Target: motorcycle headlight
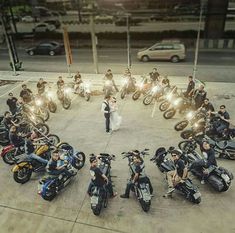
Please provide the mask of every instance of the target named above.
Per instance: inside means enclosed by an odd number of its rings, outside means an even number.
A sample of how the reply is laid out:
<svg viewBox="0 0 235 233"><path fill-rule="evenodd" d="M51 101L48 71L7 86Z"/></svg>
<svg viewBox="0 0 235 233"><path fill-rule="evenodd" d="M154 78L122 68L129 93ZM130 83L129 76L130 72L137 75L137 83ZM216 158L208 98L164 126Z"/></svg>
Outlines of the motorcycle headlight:
<svg viewBox="0 0 235 233"><path fill-rule="evenodd" d="M52 98L53 97L53 93L52 92L48 92L47 95L48 97Z"/></svg>
<svg viewBox="0 0 235 233"><path fill-rule="evenodd" d="M175 106L179 105L180 101L180 99L176 99L173 103L174 107Z"/></svg>
<svg viewBox="0 0 235 233"><path fill-rule="evenodd" d="M160 88L159 86L156 86L152 88L152 92L156 93L157 92L161 89Z"/></svg>
<svg viewBox="0 0 235 233"><path fill-rule="evenodd" d="M71 88L68 88L68 87L64 89L64 91L67 95L68 94L72 92Z"/></svg>
<svg viewBox="0 0 235 233"><path fill-rule="evenodd" d="M192 119L193 115L193 112L188 112L190 113L187 113L186 117L188 120Z"/></svg>
<svg viewBox="0 0 235 233"><path fill-rule="evenodd" d="M197 124L196 122L194 125L194 128L198 128L199 126L198 122Z"/></svg>
<svg viewBox="0 0 235 233"><path fill-rule="evenodd" d="M41 106L42 104L42 100L39 100L39 99L35 101L35 103L37 106Z"/></svg>
<svg viewBox="0 0 235 233"><path fill-rule="evenodd" d="M35 111L35 107L33 106L29 108L31 109L30 110L33 112Z"/></svg>

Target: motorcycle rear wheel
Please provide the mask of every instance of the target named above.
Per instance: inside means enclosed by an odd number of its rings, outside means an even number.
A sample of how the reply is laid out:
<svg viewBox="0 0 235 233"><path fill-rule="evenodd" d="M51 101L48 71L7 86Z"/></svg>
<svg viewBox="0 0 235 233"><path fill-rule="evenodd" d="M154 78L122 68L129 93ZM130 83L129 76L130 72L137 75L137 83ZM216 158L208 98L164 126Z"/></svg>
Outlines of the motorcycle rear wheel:
<svg viewBox="0 0 235 233"><path fill-rule="evenodd" d="M189 120L185 120L178 122L174 127L174 129L177 131L181 131L185 128L186 128L189 122L187 121Z"/></svg>
<svg viewBox="0 0 235 233"><path fill-rule="evenodd" d="M85 93L84 97L86 101L89 101L91 96L90 95L89 93Z"/></svg>
<svg viewBox="0 0 235 233"><path fill-rule="evenodd" d="M40 132L45 135L47 135L49 132L49 126L45 124L40 123L35 126L38 130Z"/></svg>
<svg viewBox="0 0 235 233"><path fill-rule="evenodd" d="M13 177L16 182L19 183L23 184L29 181L31 177L32 173L32 170L31 169L26 167L22 167L21 169L13 173Z"/></svg>
<svg viewBox="0 0 235 233"><path fill-rule="evenodd" d="M4 162L7 164L12 165L14 164L14 160L13 160L15 152L16 149L13 149L9 151L2 157Z"/></svg>
<svg viewBox="0 0 235 233"><path fill-rule="evenodd" d="M140 200L140 203L142 208L144 212L148 212L150 210L151 202L150 200L148 203L142 200Z"/></svg>
<svg viewBox="0 0 235 233"><path fill-rule="evenodd" d="M55 198L57 194L56 194L55 190L47 190L45 194L46 195L42 195L42 198L47 201L51 201Z"/></svg>

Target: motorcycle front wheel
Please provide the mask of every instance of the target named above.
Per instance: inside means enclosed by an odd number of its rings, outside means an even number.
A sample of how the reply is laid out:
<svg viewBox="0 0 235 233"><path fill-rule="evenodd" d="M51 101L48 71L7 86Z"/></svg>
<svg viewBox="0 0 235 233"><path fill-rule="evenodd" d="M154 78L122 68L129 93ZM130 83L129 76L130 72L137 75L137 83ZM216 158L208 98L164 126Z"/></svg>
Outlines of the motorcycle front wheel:
<svg viewBox="0 0 235 233"><path fill-rule="evenodd" d="M14 156L16 149L15 148L9 151L2 157L4 162L7 164L12 165L14 164L14 159L13 161L14 157Z"/></svg>
<svg viewBox="0 0 235 233"><path fill-rule="evenodd" d="M55 102L51 101L48 103L48 108L51 113L55 113L57 109L57 106Z"/></svg>
<svg viewBox="0 0 235 233"><path fill-rule="evenodd" d="M124 99L126 94L126 90L125 89L121 91L121 99Z"/></svg>
<svg viewBox="0 0 235 233"><path fill-rule="evenodd" d="M79 152L77 153L76 153L74 157L75 157L75 161L73 165L77 170L79 170L84 166L86 157L85 158L85 154L83 152Z"/></svg>
<svg viewBox="0 0 235 233"><path fill-rule="evenodd" d="M180 136L184 139L188 139L193 136L193 131L191 130L183 130L185 131L181 132Z"/></svg>
<svg viewBox="0 0 235 233"><path fill-rule="evenodd" d="M177 131L181 131L185 128L186 128L189 122L187 121L189 120L185 120L178 122L174 127L174 129Z"/></svg>
<svg viewBox="0 0 235 233"><path fill-rule="evenodd" d="M153 96L151 95L146 95L143 100L143 104L146 105L152 104L151 103L153 100Z"/></svg>
<svg viewBox="0 0 235 233"><path fill-rule="evenodd" d="M137 90L137 91L134 92L132 96L132 98L134 101L138 99L140 97L141 93L141 92Z"/></svg>
<svg viewBox="0 0 235 233"><path fill-rule="evenodd" d="M40 123L35 126L39 132L45 135L47 135L49 132L49 126L45 124Z"/></svg>
<svg viewBox="0 0 235 233"><path fill-rule="evenodd" d="M163 112L167 110L169 108L170 104L168 101L166 101L162 102L159 106L159 110Z"/></svg>
<svg viewBox="0 0 235 233"><path fill-rule="evenodd" d="M164 112L163 116L165 119L169 119L173 118L176 113L176 110L172 108L173 109L170 109Z"/></svg>
<svg viewBox="0 0 235 233"><path fill-rule="evenodd" d="M151 202L152 201L146 202L142 199L141 198L140 203L142 208L144 212L148 212L150 210Z"/></svg>
<svg viewBox="0 0 235 233"><path fill-rule="evenodd" d="M90 99L90 94L89 93L85 93L84 97L86 101L89 101Z"/></svg>
<svg viewBox="0 0 235 233"><path fill-rule="evenodd" d="M66 97L65 97L62 103L63 108L67 110L67 108L68 110L71 105L71 99Z"/></svg>
<svg viewBox="0 0 235 233"><path fill-rule="evenodd" d="M49 189L51 190L46 190L45 194L43 195L42 196L43 199L47 201L51 201L56 197L56 193L55 189Z"/></svg>

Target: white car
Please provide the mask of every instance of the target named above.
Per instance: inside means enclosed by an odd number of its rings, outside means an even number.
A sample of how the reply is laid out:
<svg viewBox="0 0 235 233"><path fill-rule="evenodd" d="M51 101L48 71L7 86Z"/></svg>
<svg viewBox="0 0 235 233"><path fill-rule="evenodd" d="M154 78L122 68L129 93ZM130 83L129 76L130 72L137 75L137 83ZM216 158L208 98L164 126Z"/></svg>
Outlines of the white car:
<svg viewBox="0 0 235 233"><path fill-rule="evenodd" d="M56 30L56 27L54 25L45 23L41 23L41 24L36 25L34 29L33 27L33 32L47 32Z"/></svg>
<svg viewBox="0 0 235 233"><path fill-rule="evenodd" d="M34 18L31 16L26 16L22 17L22 22L29 23L30 23L34 22Z"/></svg>

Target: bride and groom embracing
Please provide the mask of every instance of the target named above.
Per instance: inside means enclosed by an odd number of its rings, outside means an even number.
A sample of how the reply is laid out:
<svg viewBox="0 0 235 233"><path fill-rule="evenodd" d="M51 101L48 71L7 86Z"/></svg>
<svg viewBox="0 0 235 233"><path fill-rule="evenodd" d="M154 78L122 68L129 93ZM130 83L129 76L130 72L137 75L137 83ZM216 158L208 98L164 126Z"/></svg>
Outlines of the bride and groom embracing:
<svg viewBox="0 0 235 233"><path fill-rule="evenodd" d="M122 117L117 113L118 109L117 102L115 97L107 96L106 96L102 104L102 109L101 109L104 114L105 120L106 129L106 133L111 133L111 131L119 130L122 119Z"/></svg>

